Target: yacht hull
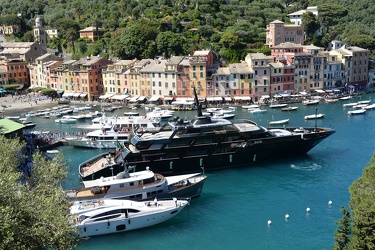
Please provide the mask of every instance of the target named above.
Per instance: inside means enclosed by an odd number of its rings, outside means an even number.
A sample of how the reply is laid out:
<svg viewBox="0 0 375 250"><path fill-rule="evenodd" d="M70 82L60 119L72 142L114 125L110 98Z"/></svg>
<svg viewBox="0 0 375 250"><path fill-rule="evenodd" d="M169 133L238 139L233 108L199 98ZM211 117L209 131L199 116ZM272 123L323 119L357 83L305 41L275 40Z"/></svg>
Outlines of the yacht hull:
<svg viewBox="0 0 375 250"><path fill-rule="evenodd" d="M277 137L263 138L225 142L214 144L206 144L191 146L178 147L167 149L146 150L148 152L136 151L130 151L123 160L130 166L134 166L137 172L143 170L148 166L152 167L153 171L167 176L179 174L193 173L201 171L210 171L234 167L255 165L262 162L298 156L305 154L327 137L336 132L331 129L326 129L318 131L314 133L303 133ZM113 168L103 168L96 171L81 172L81 167L90 162L94 162L103 156L100 155L81 164L79 171L82 179L87 180L104 176L112 176L112 170L117 173L123 170L120 162L110 166Z"/></svg>

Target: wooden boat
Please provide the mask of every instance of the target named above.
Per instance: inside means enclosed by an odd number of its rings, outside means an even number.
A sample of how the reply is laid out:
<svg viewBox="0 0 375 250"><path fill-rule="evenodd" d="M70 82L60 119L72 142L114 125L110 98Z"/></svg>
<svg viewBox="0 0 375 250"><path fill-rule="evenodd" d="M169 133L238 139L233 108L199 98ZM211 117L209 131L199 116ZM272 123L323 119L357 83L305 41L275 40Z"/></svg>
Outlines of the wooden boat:
<svg viewBox="0 0 375 250"><path fill-rule="evenodd" d="M308 115L304 116L305 121L306 120L315 119L319 119L324 118L325 115L323 114L315 114L311 115Z"/></svg>
<svg viewBox="0 0 375 250"><path fill-rule="evenodd" d="M270 121L269 120L268 125L280 125L285 124L289 122L289 119L282 119L284 120L280 120Z"/></svg>
<svg viewBox="0 0 375 250"><path fill-rule="evenodd" d="M281 108L282 111L293 111L298 109L298 107L294 106L287 106L289 107Z"/></svg>
<svg viewBox="0 0 375 250"><path fill-rule="evenodd" d="M347 112L349 116L350 115L357 115L366 113L366 109L359 109L355 110L352 110Z"/></svg>
<svg viewBox="0 0 375 250"><path fill-rule="evenodd" d="M75 202L70 208L70 212L72 216L72 223L78 230L81 237L95 236L100 235L123 232L142 228L161 223L174 217L182 211L189 203L187 200L181 200L175 199L158 201L138 202L126 200L108 200L93 202Z"/></svg>

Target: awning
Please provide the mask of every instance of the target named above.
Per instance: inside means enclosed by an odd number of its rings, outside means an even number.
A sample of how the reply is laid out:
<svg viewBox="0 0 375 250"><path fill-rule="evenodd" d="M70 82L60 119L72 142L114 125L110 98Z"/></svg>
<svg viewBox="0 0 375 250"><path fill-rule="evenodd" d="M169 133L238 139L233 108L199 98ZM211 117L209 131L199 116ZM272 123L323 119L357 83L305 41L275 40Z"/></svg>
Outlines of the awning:
<svg viewBox="0 0 375 250"><path fill-rule="evenodd" d="M251 99L251 97L249 96L236 96L235 95L234 100L246 100L250 101Z"/></svg>
<svg viewBox="0 0 375 250"><path fill-rule="evenodd" d="M57 93L61 94L64 93L64 90L57 90ZM31 88L31 87L30 86L30 88Z"/></svg>
<svg viewBox="0 0 375 250"><path fill-rule="evenodd" d="M137 102L137 100L139 97L140 96L135 96L131 98L130 97L129 102Z"/></svg>
<svg viewBox="0 0 375 250"><path fill-rule="evenodd" d="M229 102L233 100L232 99L231 97L224 97L224 100Z"/></svg>
<svg viewBox="0 0 375 250"><path fill-rule="evenodd" d="M103 99L101 100L106 99L107 99L113 96L115 94L107 94L99 96L99 99Z"/></svg>
<svg viewBox="0 0 375 250"><path fill-rule="evenodd" d="M319 93L325 93L325 91L324 90L316 89L315 91Z"/></svg>
<svg viewBox="0 0 375 250"><path fill-rule="evenodd" d="M160 96L153 96L147 101L151 102L158 101L160 98Z"/></svg>
<svg viewBox="0 0 375 250"><path fill-rule="evenodd" d="M206 97L206 99L208 102L213 101L221 101L224 99L221 97Z"/></svg>
<svg viewBox="0 0 375 250"><path fill-rule="evenodd" d="M173 100L174 97L164 97L164 100L169 101Z"/></svg>
<svg viewBox="0 0 375 250"><path fill-rule="evenodd" d="M65 92L62 97L72 97L74 94L74 92L69 92L67 93Z"/></svg>
<svg viewBox="0 0 375 250"><path fill-rule="evenodd" d="M136 100L139 101L144 101L146 98L146 96L141 96Z"/></svg>
<svg viewBox="0 0 375 250"><path fill-rule="evenodd" d="M81 94L81 92L77 93L75 93L74 92L73 97L79 97Z"/></svg>
<svg viewBox="0 0 375 250"><path fill-rule="evenodd" d="M87 93L81 93L79 97L86 97L87 95Z"/></svg>
<svg viewBox="0 0 375 250"><path fill-rule="evenodd" d="M115 95L113 96L109 99L114 100L121 100L119 101L126 99L127 96L128 98L128 95Z"/></svg>
<svg viewBox="0 0 375 250"><path fill-rule="evenodd" d="M271 97L268 95L263 95L262 94L261 99L267 99Z"/></svg>

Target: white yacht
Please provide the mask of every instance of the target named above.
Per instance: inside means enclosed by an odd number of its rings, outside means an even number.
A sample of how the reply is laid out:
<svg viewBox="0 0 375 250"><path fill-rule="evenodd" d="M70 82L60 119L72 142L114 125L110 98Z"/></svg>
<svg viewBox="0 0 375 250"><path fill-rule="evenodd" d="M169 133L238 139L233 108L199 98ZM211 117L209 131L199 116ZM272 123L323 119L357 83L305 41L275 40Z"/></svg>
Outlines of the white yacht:
<svg viewBox="0 0 375 250"><path fill-rule="evenodd" d="M182 211L189 203L187 200L179 200L175 198L170 200L158 200L143 202L138 202L126 200L110 200L110 199L98 201L75 202L70 208L72 219L71 223L78 229L81 237L85 237L116 233L138 229L161 223L174 217Z"/></svg>

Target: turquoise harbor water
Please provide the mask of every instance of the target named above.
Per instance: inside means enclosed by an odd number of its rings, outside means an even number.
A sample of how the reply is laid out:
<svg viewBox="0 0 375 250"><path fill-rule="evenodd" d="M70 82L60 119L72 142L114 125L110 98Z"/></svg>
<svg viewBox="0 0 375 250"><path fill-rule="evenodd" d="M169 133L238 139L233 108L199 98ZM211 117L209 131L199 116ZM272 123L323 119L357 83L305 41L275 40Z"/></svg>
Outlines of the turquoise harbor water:
<svg viewBox="0 0 375 250"><path fill-rule="evenodd" d="M169 249L173 248L186 249L331 249L334 239L335 222L341 217L340 209L342 205L347 206L350 197L348 188L360 175L372 156L375 146L375 111L368 110L364 115L348 116L346 112L352 108L343 108L343 104L349 101L340 101L334 104L326 104L322 102L318 105L318 113L325 113L325 118L317 121L317 126L332 126L337 132L310 151L307 155L291 159L261 164L254 166L206 173L208 177L201 197L191 201L191 205L175 218L162 224L136 231L97 237L82 241L78 249L102 250L111 249ZM250 119L266 127L269 120L290 119L288 126L315 126L315 120L304 121L303 116L315 113L315 106L304 106L300 104L292 104L299 107L298 111L283 112L279 109L269 109L266 113L253 115L239 106L236 113L238 118ZM77 171L79 163L104 151L89 149L81 149L67 146L61 148L68 162L71 173L68 180L63 184L66 188L78 186L79 182ZM32 120L38 123L36 130L48 130L52 132L76 131L70 124L55 124L53 119L49 120L33 116ZM179 117L193 117L196 112L179 112ZM374 99L375 94L363 95L361 100ZM121 109L115 112L121 116L126 109ZM306 212L306 208L311 208L310 214ZM285 214L289 214L289 219L285 220ZM140 113L145 113L144 109L139 109ZM272 221L271 225L266 224L268 220ZM333 205L327 205L331 199Z"/></svg>

